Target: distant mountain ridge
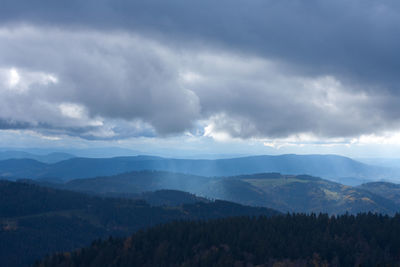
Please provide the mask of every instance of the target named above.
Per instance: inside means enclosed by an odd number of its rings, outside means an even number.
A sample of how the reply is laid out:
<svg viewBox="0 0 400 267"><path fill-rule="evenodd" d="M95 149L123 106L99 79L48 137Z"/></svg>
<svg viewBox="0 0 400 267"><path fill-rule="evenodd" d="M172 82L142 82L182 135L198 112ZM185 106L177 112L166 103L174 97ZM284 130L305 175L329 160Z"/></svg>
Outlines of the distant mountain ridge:
<svg viewBox="0 0 400 267"><path fill-rule="evenodd" d="M383 179L388 177L395 178L398 174L392 169L367 165L345 157L334 155L299 155L290 154L277 156L255 156L229 159L207 160L177 159L165 158L150 156L142 156L107 158L74 158L51 164L43 165L39 168L37 163L32 162L32 168L26 161L20 160L9 161L6 168L0 160L0 176L37 179L42 178L60 178L64 180L101 176L107 176L131 171L152 170L183 173L204 176L230 176L255 173L276 172L295 175L304 174L321 177L353 185ZM18 166L20 162L24 166L23 170ZM15 166L14 170L9 166Z"/></svg>
<svg viewBox="0 0 400 267"><path fill-rule="evenodd" d="M44 163L54 163L65 160L70 159L75 157L74 155L67 153L58 152L54 152L46 154L35 154L27 152L21 151L0 151L0 160L19 159L30 159L38 161Z"/></svg>

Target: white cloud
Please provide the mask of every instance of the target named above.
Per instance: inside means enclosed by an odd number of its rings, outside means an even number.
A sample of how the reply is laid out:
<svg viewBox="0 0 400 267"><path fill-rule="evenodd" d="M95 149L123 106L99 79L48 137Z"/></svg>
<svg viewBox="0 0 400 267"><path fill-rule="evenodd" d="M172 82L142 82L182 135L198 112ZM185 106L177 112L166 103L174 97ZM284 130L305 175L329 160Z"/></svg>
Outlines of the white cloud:
<svg viewBox="0 0 400 267"><path fill-rule="evenodd" d="M11 68L9 71L9 87L12 88L17 86L20 81L20 76L18 72L15 68Z"/></svg>
<svg viewBox="0 0 400 267"><path fill-rule="evenodd" d="M33 71L21 69L18 69L14 67L7 68L7 67L0 68L0 90L7 90L14 93L20 94L25 93L33 88L42 86L46 86L58 83L58 79L55 75L51 73L47 73L39 71Z"/></svg>
<svg viewBox="0 0 400 267"><path fill-rule="evenodd" d="M82 119L85 115L85 111L83 106L71 103L63 103L59 105L60 110L62 114L63 115L69 118L78 119Z"/></svg>

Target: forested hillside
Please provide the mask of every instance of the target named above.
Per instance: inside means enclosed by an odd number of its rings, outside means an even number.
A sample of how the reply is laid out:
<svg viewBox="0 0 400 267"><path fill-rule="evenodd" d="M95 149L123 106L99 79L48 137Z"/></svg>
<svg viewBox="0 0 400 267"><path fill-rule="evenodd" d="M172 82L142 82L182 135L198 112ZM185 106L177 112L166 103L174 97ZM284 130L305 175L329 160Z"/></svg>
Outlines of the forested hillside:
<svg viewBox="0 0 400 267"><path fill-rule="evenodd" d="M373 193L382 197L384 197L391 200L398 205L400 205L400 184L396 184L388 182L370 182L372 183L368 183L360 185L359 188L369 191Z"/></svg>
<svg viewBox="0 0 400 267"><path fill-rule="evenodd" d="M177 222L155 227L146 231L141 231L126 239L110 239L106 241L95 241L90 247L77 250L73 252L54 255L45 259L34 266L39 267L81 267L165 266L398 266L400 259L400 215L392 217L370 214L346 215L335 217L297 214L269 218L263 217L246 217L222 219L206 222Z"/></svg>
<svg viewBox="0 0 400 267"><path fill-rule="evenodd" d="M109 195L129 197L145 192L165 189L180 190L208 198L226 200L252 206L259 206L277 209L283 212L322 212L333 214L368 212L375 212L393 215L400 210L400 205L391 198L387 198L385 194L368 190L362 187L347 186L320 178L306 175L284 175L277 173L264 173L226 177L206 177L159 171L138 171L111 176L72 180L65 183L50 184L44 183L45 185L59 188L105 196Z"/></svg>
<svg viewBox="0 0 400 267"><path fill-rule="evenodd" d="M245 215L264 215L271 216L279 213L270 209L249 207L224 201L203 201L195 204L196 198L185 193L170 191L150 194L146 194L146 199L160 205L163 200L166 204L173 203L177 206L150 206L146 201L138 200L97 197L74 192L45 188L30 184L0 181L0 252L1 266L14 267L27 266L48 253L71 250L89 245L92 240L114 236L126 236L140 229L175 220L205 220L215 218Z"/></svg>

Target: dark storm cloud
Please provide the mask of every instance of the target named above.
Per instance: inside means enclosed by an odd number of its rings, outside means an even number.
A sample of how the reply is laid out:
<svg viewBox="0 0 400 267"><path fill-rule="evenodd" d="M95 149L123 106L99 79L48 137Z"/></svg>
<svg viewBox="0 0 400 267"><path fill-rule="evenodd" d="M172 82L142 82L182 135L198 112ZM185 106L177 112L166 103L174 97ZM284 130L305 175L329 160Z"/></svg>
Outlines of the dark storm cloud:
<svg viewBox="0 0 400 267"><path fill-rule="evenodd" d="M200 40L232 48L245 53L256 53L271 58L275 58L297 65L295 70L310 73L338 75L361 82L367 81L386 84L388 88L397 87L400 56L397 50L400 45L400 2L393 0L376 1L372 0L307 0L283 0L279 1L263 0L246 1L242 0L200 1L189 1L177 0L165 1L159 0L137 1L122 0L56 1L2 0L0 17L4 24L24 21L51 25L105 29L122 29L154 33L178 41L196 41Z"/></svg>
<svg viewBox="0 0 400 267"><path fill-rule="evenodd" d="M131 1L125 0L54 1L4 0L0 4L0 25L3 29L0 35L0 66L5 74L12 66L27 73L27 85L0 91L0 118L49 125L70 135L88 138L121 138L144 135L148 136L173 134L192 129L200 121L211 130L242 138L261 137L279 138L295 134L308 133L323 137L347 137L400 129L399 91L400 77L400 2L388 0L379 1L367 0L282 0L278 1L260 0L249 1L239 0L204 1L162 0ZM37 79L38 71L43 75L53 74L59 81L52 83ZM10 87L3 81L3 87Z"/></svg>
<svg viewBox="0 0 400 267"><path fill-rule="evenodd" d="M31 126L28 122L23 122L13 121L9 119L1 119L0 117L0 130L26 129L32 128L32 124Z"/></svg>

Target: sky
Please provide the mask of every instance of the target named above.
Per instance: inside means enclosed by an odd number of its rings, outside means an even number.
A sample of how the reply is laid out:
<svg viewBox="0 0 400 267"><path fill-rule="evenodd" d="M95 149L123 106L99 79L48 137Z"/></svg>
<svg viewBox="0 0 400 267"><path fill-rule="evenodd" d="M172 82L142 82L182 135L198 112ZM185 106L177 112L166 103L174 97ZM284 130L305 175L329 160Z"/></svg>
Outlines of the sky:
<svg viewBox="0 0 400 267"><path fill-rule="evenodd" d="M309 153L338 154L354 157L400 157L400 2L396 0L207 0L199 1L177 0L77 0L61 1L1 0L0 5L0 147L49 147L55 149L65 147L122 147L155 154L190 156L212 154L244 155L259 154Z"/></svg>

